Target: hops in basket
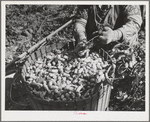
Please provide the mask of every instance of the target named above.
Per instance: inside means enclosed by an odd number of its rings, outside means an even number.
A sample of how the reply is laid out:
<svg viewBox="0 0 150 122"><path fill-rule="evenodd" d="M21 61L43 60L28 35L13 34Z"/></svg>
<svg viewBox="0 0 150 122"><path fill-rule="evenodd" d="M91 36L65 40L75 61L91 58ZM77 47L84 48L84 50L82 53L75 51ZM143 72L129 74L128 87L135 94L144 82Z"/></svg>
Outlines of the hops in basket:
<svg viewBox="0 0 150 122"><path fill-rule="evenodd" d="M108 62L103 60L99 55L99 54L92 52L88 57L82 58L77 57L77 58L72 56L71 60L70 58L71 56L67 53L51 53L43 58L43 59L40 58L32 64L27 68L26 80L29 87L32 93L33 94L39 98L42 99L49 101L69 101L79 99L83 99L88 97L93 94L94 94L96 84L101 82L105 80L105 73L109 66Z"/></svg>

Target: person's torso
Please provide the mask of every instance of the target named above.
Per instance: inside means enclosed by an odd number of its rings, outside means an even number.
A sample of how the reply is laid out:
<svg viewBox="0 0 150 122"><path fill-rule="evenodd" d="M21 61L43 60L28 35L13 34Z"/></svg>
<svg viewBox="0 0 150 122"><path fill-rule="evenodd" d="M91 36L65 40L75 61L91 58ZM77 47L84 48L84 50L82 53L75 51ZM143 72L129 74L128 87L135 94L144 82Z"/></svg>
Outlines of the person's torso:
<svg viewBox="0 0 150 122"><path fill-rule="evenodd" d="M111 27L112 30L113 28L113 30L118 28L121 27L122 23L123 25L123 19L120 13L120 9L119 6L110 6L110 10L109 8L103 17L99 10L98 8L99 7L95 5L93 6L92 6L88 9L90 9L88 12L88 19L86 27L87 38L88 40L92 38L93 36L93 34L92 33L96 31L99 31L100 29L101 24L103 27L103 25L106 26L104 25Z"/></svg>

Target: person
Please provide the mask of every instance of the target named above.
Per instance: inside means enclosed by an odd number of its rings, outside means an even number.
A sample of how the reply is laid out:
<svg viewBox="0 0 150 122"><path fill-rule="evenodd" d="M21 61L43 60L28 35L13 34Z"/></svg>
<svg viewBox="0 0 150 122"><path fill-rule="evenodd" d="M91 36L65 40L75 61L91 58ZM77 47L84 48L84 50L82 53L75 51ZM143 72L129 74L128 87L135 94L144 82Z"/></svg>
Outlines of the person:
<svg viewBox="0 0 150 122"><path fill-rule="evenodd" d="M78 54L80 52L83 56L86 52L86 50L85 46L88 40L89 40L97 36L97 38L95 38L93 42L94 42L93 48L97 49L102 48L106 50L110 50L117 44L122 42L126 42L128 44L134 44L136 40L137 42L138 37L138 33L140 29L142 22L142 20L140 6L136 5L79 5L77 6L77 10L76 17L74 27L74 37L77 42L77 44L75 50Z"/></svg>

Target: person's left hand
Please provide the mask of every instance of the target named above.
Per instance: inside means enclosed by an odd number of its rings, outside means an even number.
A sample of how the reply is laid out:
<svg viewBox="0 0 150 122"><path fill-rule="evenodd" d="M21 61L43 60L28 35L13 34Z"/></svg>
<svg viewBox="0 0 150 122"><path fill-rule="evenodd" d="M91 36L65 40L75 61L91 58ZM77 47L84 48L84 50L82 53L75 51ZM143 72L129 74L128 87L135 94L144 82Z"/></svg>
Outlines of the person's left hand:
<svg viewBox="0 0 150 122"><path fill-rule="evenodd" d="M109 27L104 27L104 30L102 32L99 37L101 44L108 44L113 41L114 35L114 31Z"/></svg>

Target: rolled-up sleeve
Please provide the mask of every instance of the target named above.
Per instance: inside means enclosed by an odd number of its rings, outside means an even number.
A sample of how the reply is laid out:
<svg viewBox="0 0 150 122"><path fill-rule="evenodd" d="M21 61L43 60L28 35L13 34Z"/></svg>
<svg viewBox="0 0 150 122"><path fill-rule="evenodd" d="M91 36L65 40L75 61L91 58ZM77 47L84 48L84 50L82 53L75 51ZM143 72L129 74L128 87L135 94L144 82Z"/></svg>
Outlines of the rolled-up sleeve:
<svg viewBox="0 0 150 122"><path fill-rule="evenodd" d="M140 29L142 23L142 19L141 14L140 7L136 5L132 6L134 5L126 5L121 6L121 11L123 15L124 19L124 23L121 28L117 29L120 30L122 33L122 40L128 42L130 42L136 39L138 35L138 33Z"/></svg>

